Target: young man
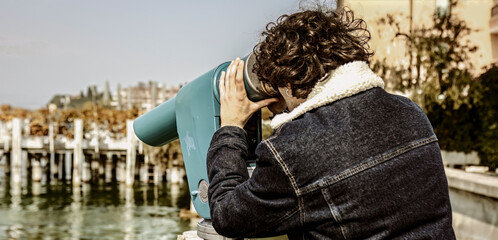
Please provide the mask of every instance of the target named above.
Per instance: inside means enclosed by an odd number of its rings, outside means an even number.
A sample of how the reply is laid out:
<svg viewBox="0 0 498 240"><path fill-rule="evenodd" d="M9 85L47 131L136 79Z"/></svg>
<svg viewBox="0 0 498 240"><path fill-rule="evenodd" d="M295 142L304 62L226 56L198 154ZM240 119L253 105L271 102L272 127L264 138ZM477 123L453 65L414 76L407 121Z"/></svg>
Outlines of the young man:
<svg viewBox="0 0 498 240"><path fill-rule="evenodd" d="M244 61L235 59L220 79L221 127L213 136L207 159L209 180L209 200L213 225L219 234L229 237L249 237L287 234L292 239L454 239L447 183L436 137L423 111L409 99L389 94L383 90L383 81L369 69L367 62L372 53L368 48L369 33L363 20L355 19L351 10L331 11L321 9L304 11L282 16L274 23L270 23L263 34L266 38L254 49L257 61L255 68L259 78L269 83L280 92L282 100L268 99L255 103L247 99L242 78ZM247 172L245 161L248 154L248 145L243 127L253 112L270 104L281 111L286 108L291 112L283 112L274 117L271 124L275 131L271 136L260 143L256 150L257 166L250 178Z"/></svg>

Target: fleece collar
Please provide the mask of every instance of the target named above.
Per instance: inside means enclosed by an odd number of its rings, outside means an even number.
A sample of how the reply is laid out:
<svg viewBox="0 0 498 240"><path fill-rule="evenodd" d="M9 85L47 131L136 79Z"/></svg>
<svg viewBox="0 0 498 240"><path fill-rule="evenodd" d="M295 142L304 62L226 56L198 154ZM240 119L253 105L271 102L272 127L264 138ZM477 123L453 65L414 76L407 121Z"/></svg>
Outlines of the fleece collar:
<svg viewBox="0 0 498 240"><path fill-rule="evenodd" d="M271 127L275 129L307 112L311 110L336 101L359 93L375 87L384 87L384 81L371 70L366 62L362 61L355 61L343 65L330 72L326 78L322 81L317 82L305 102L302 103L290 112L277 114L271 121Z"/></svg>

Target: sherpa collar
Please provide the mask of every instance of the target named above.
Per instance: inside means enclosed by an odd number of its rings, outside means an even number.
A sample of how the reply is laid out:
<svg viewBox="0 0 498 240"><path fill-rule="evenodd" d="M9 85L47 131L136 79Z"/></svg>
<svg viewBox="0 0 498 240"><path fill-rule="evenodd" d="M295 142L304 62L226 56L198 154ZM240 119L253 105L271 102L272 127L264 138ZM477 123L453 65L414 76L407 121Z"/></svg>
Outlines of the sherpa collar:
<svg viewBox="0 0 498 240"><path fill-rule="evenodd" d="M308 96L305 102L302 103L290 112L286 113L280 113L273 118L271 122L271 127L275 129L288 122L311 110L333 102L367 90L376 87L384 88L384 81L371 70L366 62L362 61L355 61L343 65L330 72L327 78L317 83Z"/></svg>

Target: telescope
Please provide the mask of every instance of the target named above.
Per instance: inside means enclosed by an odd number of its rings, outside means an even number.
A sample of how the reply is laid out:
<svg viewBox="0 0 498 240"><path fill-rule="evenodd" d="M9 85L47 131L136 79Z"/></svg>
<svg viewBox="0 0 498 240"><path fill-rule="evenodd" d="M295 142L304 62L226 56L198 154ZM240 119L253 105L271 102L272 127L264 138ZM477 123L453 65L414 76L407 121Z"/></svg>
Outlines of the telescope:
<svg viewBox="0 0 498 240"><path fill-rule="evenodd" d="M221 72L226 70L231 62L225 62L197 78L181 88L175 97L163 103L135 120L133 125L136 136L145 143L152 146L161 146L179 138L184 161L190 194L195 210L205 220L211 220L208 201L208 189L209 183L207 173L206 159L209 146L213 135L220 127L220 109L219 90L218 86ZM279 93L269 85L259 80L257 76L253 71L253 67L256 60L252 53L243 59L245 63L244 68L244 82L248 98L253 101L257 101L275 96ZM257 111L249 120L244 128L247 133L249 146L249 159L247 163L248 169L250 173L256 159L254 152L257 145L261 140L261 111ZM202 227L198 224L198 231Z"/></svg>

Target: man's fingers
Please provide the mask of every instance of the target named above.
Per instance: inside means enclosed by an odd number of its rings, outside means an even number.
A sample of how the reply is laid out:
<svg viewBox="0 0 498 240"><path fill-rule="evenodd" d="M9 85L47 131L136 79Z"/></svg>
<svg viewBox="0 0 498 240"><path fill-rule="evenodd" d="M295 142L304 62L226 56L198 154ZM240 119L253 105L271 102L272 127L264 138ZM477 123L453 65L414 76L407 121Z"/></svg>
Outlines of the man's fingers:
<svg viewBox="0 0 498 240"><path fill-rule="evenodd" d="M236 72L235 83L238 91L242 91L246 89L245 88L243 80L244 62L243 60L239 60L237 65L236 67L237 71Z"/></svg>
<svg viewBox="0 0 498 240"><path fill-rule="evenodd" d="M231 64L228 66L227 71L225 77L225 86L226 94L230 94L230 90L231 84L230 79L232 74L233 76L233 67L234 61L231 61Z"/></svg>
<svg viewBox="0 0 498 240"><path fill-rule="evenodd" d="M233 63L229 66L230 70L230 74L228 76L228 80L230 83L231 87L235 87L235 78L237 70L238 60L239 62L238 58L235 60L231 62Z"/></svg>
<svg viewBox="0 0 498 240"><path fill-rule="evenodd" d="M277 98L268 98L270 99L266 99L256 102L255 103L257 107L256 111L258 109L260 109L267 106L271 104L279 101L279 99Z"/></svg>
<svg viewBox="0 0 498 240"><path fill-rule="evenodd" d="M226 75L225 71L222 71L220 77L218 86L219 88L219 90L220 100L223 96L224 98L225 90L225 75Z"/></svg>
<svg viewBox="0 0 498 240"><path fill-rule="evenodd" d="M226 76L229 76L231 72L230 70L233 63L233 61L231 61L231 62L227 68L226 71Z"/></svg>

